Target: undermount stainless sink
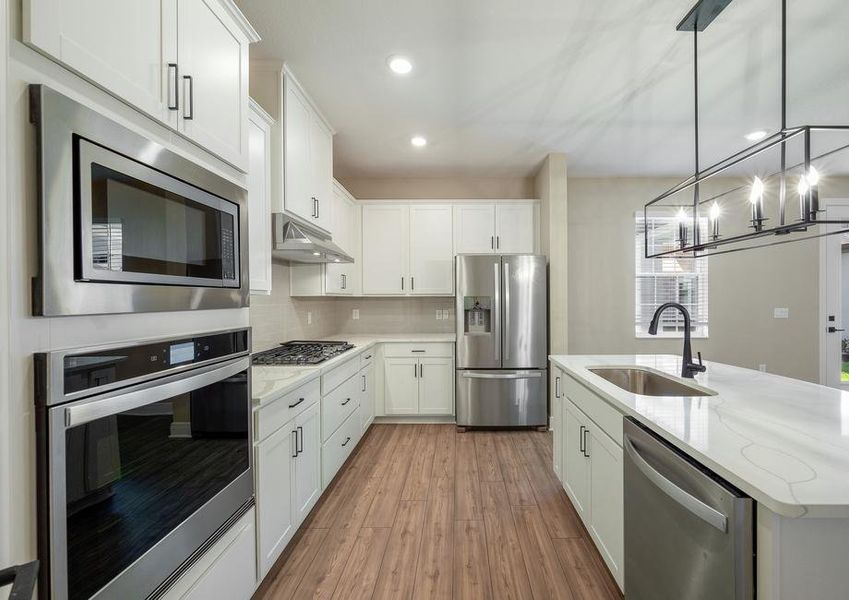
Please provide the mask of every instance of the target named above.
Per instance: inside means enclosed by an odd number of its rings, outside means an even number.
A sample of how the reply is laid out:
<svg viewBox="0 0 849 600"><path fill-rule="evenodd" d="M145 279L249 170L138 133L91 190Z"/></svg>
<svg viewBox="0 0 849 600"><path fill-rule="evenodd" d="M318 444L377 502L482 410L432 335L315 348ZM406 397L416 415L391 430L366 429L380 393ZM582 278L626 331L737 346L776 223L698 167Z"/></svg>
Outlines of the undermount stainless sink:
<svg viewBox="0 0 849 600"><path fill-rule="evenodd" d="M663 397L674 396L692 397L697 396L712 396L716 393L701 387L691 386L666 376L647 369L636 367L595 367L588 370L624 390L638 395Z"/></svg>

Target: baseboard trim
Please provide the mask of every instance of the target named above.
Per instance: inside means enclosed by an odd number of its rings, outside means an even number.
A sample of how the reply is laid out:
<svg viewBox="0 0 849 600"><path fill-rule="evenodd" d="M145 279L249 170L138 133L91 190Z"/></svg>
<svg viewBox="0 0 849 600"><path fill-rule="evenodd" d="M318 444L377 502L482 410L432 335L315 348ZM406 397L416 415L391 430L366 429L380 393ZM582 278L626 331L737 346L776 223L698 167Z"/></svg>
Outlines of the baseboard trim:
<svg viewBox="0 0 849 600"><path fill-rule="evenodd" d="M169 437L173 439L184 439L192 437L191 428L191 423L186 421L173 421L170 425L170 433Z"/></svg>
<svg viewBox="0 0 849 600"><path fill-rule="evenodd" d="M453 416L376 416L374 419L374 424L455 424L457 419Z"/></svg>

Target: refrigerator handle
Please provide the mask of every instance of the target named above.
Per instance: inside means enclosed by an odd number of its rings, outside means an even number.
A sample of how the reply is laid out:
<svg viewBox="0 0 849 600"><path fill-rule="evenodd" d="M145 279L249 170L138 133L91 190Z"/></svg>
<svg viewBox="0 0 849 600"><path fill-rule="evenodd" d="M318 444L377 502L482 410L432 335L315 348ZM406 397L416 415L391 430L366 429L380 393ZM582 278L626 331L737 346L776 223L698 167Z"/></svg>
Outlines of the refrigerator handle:
<svg viewBox="0 0 849 600"><path fill-rule="evenodd" d="M503 336L503 340L508 340L507 343L503 344L504 350L504 359L505 361L509 360L510 338L511 334L510 329L510 278L509 263L505 262L503 266L504 272L504 280L503 284L504 296L504 308L503 313L504 317Z"/></svg>
<svg viewBox="0 0 849 600"><path fill-rule="evenodd" d="M501 305L500 266L500 261L493 263L494 271L494 311L494 323L493 327L495 348L494 350L496 362L501 360L501 329L500 325L501 319Z"/></svg>

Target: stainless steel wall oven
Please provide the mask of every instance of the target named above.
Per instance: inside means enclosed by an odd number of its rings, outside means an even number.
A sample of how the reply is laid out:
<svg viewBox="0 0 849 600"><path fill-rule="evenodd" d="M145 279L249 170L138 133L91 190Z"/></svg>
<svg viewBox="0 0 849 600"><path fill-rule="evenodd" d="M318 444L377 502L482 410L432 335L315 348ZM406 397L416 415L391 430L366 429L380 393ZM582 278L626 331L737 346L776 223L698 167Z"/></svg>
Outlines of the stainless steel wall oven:
<svg viewBox="0 0 849 600"><path fill-rule="evenodd" d="M42 565L39 588L41 599L70 600L117 598L146 598L158 595L253 503L251 447L249 330L243 329L118 346L53 352L35 355L38 475L39 555Z"/></svg>
<svg viewBox="0 0 849 600"><path fill-rule="evenodd" d="M40 271L33 284L33 312L37 315L91 314L240 307L248 305L246 246L246 190L43 85L30 86L30 117L37 130Z"/></svg>

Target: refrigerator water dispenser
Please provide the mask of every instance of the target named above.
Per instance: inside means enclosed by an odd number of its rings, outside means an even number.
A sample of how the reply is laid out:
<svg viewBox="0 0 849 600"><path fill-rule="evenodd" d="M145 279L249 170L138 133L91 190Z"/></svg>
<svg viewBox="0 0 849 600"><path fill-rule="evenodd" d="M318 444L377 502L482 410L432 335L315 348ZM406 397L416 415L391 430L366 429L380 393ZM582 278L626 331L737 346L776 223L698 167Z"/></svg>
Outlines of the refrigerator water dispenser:
<svg viewBox="0 0 849 600"><path fill-rule="evenodd" d="M464 299L464 331L466 335L491 334L491 297L466 296Z"/></svg>

